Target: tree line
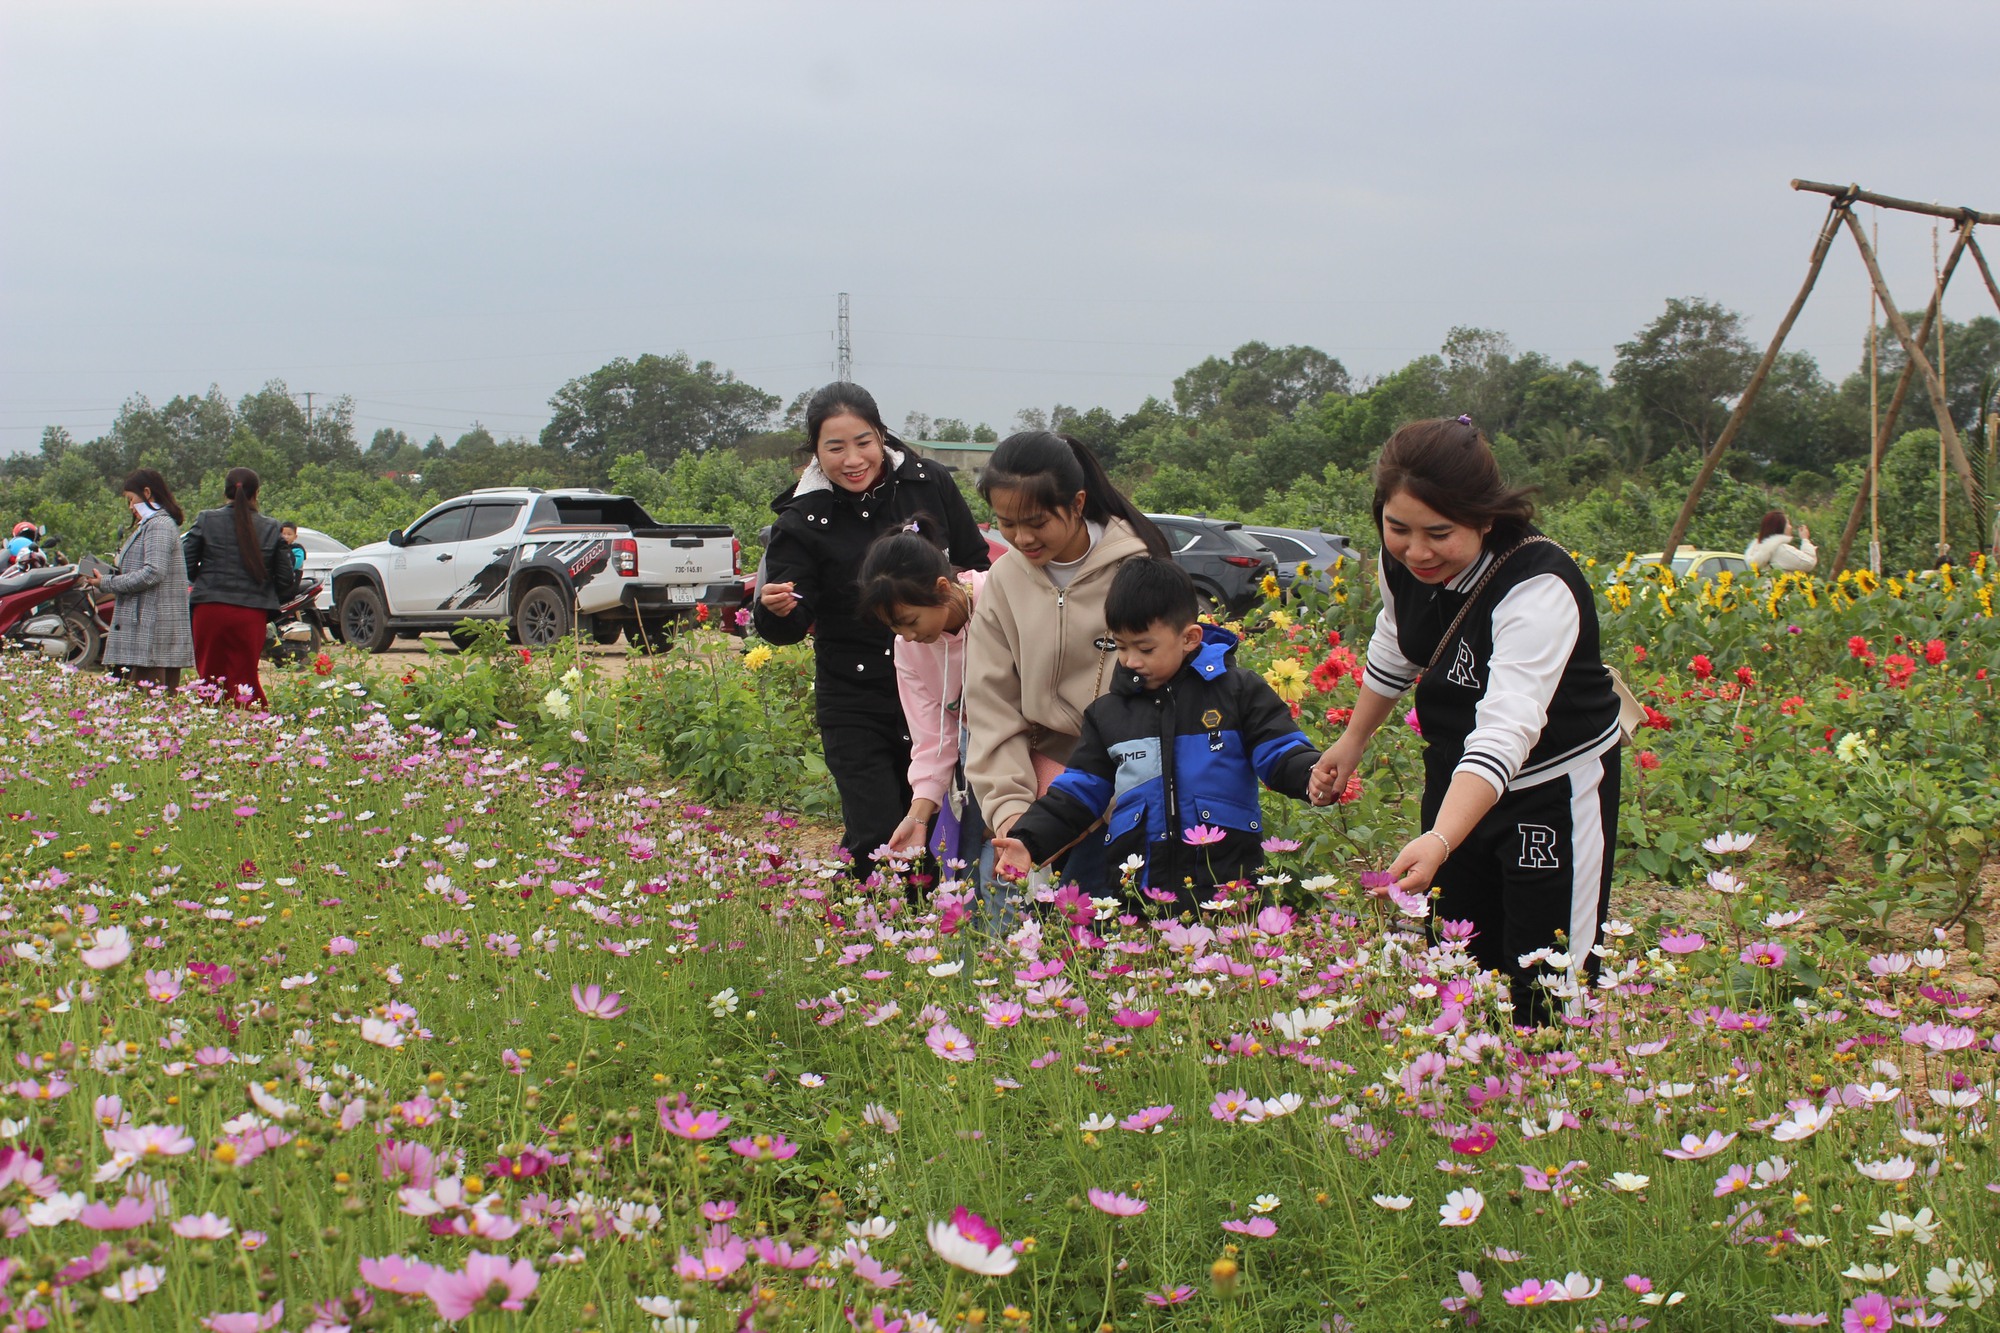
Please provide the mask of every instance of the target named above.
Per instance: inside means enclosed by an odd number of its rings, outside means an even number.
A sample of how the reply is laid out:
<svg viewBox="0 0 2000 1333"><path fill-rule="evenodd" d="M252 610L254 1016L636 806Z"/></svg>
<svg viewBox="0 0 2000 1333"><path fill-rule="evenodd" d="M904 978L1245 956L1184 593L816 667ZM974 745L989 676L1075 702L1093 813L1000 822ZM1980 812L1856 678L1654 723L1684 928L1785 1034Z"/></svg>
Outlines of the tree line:
<svg viewBox="0 0 2000 1333"><path fill-rule="evenodd" d="M1489 433L1512 480L1540 486L1546 527L1570 545L1608 557L1664 538L1699 460L1712 446L1760 355L1738 313L1703 298L1676 299L1617 350L1612 370L1517 349L1500 331L1454 327L1440 348L1384 376L1356 377L1335 357L1314 347L1251 343L1199 362L1130 413L1065 405L1023 408L1009 429L1054 427L1082 438L1144 507L1367 533L1368 465L1385 437L1407 419L1467 413ZM351 542L375 540L438 500L485 485L605 485L637 495L667 521L722 520L752 539L791 473L787 457L800 441L804 392L789 402L709 362L678 354L618 358L557 388L539 438L497 437L478 425L449 442L382 428L361 444L350 399L336 399L308 417L280 381L232 401L217 387L155 405L142 396L127 401L105 434L80 443L58 426L45 430L39 451L0 459L0 513L32 516L91 549L114 542L123 512L110 488L134 467L158 467L194 507L217 502L224 470L249 465L265 476L271 510ZM1782 354L1689 535L1697 545L1739 548L1765 508L1785 507L1833 538L1861 479L1871 431L1866 349L1858 368L1836 383L1804 352ZM1915 394L1883 467L1885 558L1896 567L1929 564L1937 534L1936 438L1922 394ZM1988 470L1985 415L2000 406L2000 320L1982 317L1943 325L1948 404L1980 472ZM914 409L901 422L907 439L991 443L1000 430ZM1954 548L1962 553L1981 546L1984 525L1954 490L1947 504ZM1885 400L1903 355L1885 325L1879 364Z"/></svg>

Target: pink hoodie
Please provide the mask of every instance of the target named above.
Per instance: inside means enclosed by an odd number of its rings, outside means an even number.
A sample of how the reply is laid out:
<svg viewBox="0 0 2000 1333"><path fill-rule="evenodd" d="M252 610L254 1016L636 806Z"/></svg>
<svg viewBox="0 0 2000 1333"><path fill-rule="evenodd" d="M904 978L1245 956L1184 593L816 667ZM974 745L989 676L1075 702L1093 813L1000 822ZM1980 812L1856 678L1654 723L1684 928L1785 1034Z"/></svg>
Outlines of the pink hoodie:
<svg viewBox="0 0 2000 1333"><path fill-rule="evenodd" d="M929 644L912 643L898 638L893 647L900 700L913 742L908 777L914 797L927 799L942 808L960 753L961 700L965 679L965 653L968 625ZM970 589L975 605L987 576L984 571L964 571L958 577Z"/></svg>

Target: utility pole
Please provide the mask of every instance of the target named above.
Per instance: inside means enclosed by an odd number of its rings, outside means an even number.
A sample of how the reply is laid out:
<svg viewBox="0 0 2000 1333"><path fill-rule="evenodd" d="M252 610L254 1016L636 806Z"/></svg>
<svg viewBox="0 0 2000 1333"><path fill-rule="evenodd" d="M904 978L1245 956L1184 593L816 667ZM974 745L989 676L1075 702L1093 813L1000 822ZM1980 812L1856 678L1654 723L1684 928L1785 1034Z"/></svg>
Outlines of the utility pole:
<svg viewBox="0 0 2000 1333"><path fill-rule="evenodd" d="M304 397L306 405L307 437L310 438L312 432L313 412L313 399L318 391L302 391L300 396Z"/></svg>
<svg viewBox="0 0 2000 1333"><path fill-rule="evenodd" d="M851 382L852 360L851 347L849 293L843 292L838 294L837 354L835 369L837 382Z"/></svg>

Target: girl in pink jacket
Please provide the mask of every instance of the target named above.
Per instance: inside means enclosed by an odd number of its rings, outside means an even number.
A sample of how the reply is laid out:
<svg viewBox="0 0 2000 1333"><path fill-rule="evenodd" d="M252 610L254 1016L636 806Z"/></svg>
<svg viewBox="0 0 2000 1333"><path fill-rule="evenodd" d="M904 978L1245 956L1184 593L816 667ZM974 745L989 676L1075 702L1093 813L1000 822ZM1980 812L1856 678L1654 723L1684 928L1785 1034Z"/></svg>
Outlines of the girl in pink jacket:
<svg viewBox="0 0 2000 1333"><path fill-rule="evenodd" d="M898 638L893 648L899 694L912 744L908 778L912 791L911 807L889 840L892 849L909 855L929 847L943 859L976 860L983 839L981 823L965 783L962 765L962 697L965 679L966 633L986 572L954 570L940 546L942 527L922 515L903 530L880 537L868 548L859 579L857 618L879 618ZM941 810L951 817L938 821Z"/></svg>

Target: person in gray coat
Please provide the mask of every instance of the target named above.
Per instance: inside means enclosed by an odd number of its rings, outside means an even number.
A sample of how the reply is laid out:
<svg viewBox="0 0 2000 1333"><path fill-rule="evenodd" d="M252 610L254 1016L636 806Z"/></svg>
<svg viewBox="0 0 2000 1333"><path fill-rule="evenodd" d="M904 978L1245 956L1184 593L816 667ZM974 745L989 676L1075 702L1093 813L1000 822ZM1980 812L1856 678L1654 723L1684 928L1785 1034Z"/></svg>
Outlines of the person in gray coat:
<svg viewBox="0 0 2000 1333"><path fill-rule="evenodd" d="M181 671L195 664L187 577L179 531L184 515L163 477L154 469L138 469L122 482L123 497L133 513L133 528L116 555L117 572L109 577L95 571L84 581L115 596L112 624L103 651L104 662L129 681L159 685L170 693L178 688Z"/></svg>

